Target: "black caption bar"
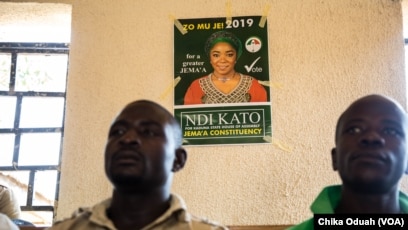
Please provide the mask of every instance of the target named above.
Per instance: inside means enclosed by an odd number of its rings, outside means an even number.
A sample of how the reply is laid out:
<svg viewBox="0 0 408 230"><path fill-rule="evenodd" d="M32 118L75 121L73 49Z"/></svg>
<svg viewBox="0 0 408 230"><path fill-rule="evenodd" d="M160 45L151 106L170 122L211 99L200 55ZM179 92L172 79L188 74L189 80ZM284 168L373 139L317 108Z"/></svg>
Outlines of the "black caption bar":
<svg viewBox="0 0 408 230"><path fill-rule="evenodd" d="M339 229L345 229L349 230L358 229L369 229L373 230L378 229L407 229L406 224L408 224L408 214L314 214L314 230Z"/></svg>

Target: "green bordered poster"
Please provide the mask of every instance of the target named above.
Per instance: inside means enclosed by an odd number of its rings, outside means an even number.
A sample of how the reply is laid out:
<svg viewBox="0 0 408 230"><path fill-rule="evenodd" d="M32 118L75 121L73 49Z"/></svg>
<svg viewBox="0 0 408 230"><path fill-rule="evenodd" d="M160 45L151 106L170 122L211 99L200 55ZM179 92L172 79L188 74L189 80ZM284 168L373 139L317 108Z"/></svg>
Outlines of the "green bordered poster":
<svg viewBox="0 0 408 230"><path fill-rule="evenodd" d="M222 18L178 19L184 30L180 30L180 26L174 26L174 80L175 84L174 97L174 113L182 127L184 145L252 144L261 143L270 143L272 135L271 104L268 51L267 23L260 27L261 16L243 16L230 19Z"/></svg>

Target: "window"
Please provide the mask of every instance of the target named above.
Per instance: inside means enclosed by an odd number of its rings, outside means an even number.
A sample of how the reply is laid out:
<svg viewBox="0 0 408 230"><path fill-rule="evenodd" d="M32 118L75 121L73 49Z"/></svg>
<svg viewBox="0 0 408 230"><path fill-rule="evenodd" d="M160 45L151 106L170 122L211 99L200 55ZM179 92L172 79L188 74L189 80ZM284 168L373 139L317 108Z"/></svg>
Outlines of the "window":
<svg viewBox="0 0 408 230"><path fill-rule="evenodd" d="M10 178L9 184L15 182L13 188L19 200L22 211L36 211L35 215L41 216L36 221L32 212L26 212L22 219L36 223L46 220L46 224L52 224L54 208L54 200L58 200L58 187L60 158L62 149L63 125L64 117L69 46L67 44L33 43L0 43L0 108L4 108L0 114L0 146L1 150L0 165L0 170L5 178Z"/></svg>
<svg viewBox="0 0 408 230"><path fill-rule="evenodd" d="M71 6L64 4L13 3L7 2L0 2L0 148L0 184L4 183L12 188L18 199L21 207L22 213L21 219L32 223L37 226L51 226L59 194L60 163L64 133L64 123L67 75L68 71L70 29L71 17Z"/></svg>

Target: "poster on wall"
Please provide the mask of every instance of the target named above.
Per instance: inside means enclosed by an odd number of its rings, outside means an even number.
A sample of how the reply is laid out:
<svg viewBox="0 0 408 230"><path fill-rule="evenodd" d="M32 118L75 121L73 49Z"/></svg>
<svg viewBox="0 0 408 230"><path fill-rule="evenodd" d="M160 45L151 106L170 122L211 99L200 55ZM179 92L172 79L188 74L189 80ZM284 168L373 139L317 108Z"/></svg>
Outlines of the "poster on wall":
<svg viewBox="0 0 408 230"><path fill-rule="evenodd" d="M180 24L174 26L174 114L182 126L183 145L213 145L270 143L272 135L271 107L268 50L267 25L259 26L262 16L242 16L229 19L220 18L179 19ZM185 30L180 30L181 26Z"/></svg>

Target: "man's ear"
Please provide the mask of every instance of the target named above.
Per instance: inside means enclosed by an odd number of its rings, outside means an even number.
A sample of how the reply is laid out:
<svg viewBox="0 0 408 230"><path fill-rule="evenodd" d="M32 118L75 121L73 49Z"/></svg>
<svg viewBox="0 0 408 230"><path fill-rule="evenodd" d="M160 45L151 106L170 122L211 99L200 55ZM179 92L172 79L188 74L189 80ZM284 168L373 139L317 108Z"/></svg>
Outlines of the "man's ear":
<svg viewBox="0 0 408 230"><path fill-rule="evenodd" d="M175 156L175 158L173 164L172 172L176 172L180 170L184 167L185 164L187 159L187 153L185 149L180 147L181 148L176 149Z"/></svg>
<svg viewBox="0 0 408 230"><path fill-rule="evenodd" d="M331 151L332 162L332 166L334 171L337 171L338 167L337 166L337 155L336 148L333 148Z"/></svg>

